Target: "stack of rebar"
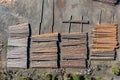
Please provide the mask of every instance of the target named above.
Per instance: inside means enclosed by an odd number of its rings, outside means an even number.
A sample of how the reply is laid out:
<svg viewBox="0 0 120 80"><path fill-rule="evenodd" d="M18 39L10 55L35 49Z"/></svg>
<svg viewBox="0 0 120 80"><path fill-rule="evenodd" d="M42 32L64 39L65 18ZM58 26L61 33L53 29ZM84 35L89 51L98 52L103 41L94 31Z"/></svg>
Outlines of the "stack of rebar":
<svg viewBox="0 0 120 80"><path fill-rule="evenodd" d="M118 42L117 39L117 25L113 24L99 24L101 25L97 25L94 27L92 41L93 39L93 44L91 48L91 54L92 52L91 57L91 59L94 60L114 60L115 58L116 50L115 50L117 47Z"/></svg>
<svg viewBox="0 0 120 80"><path fill-rule="evenodd" d="M22 24L15 25L13 26L9 26L9 33L8 44L7 59L7 67L13 68L11 67L20 68L27 68L27 45L28 41L29 31L28 23L24 23Z"/></svg>
<svg viewBox="0 0 120 80"><path fill-rule="evenodd" d="M87 40L86 42L87 38L87 34L86 33L82 33L76 32L74 33L63 33L61 36L61 41L62 39L61 44L61 61L60 63L62 68L86 68L87 51Z"/></svg>
<svg viewBox="0 0 120 80"><path fill-rule="evenodd" d="M94 0L92 1L96 1L109 4L111 5L115 5L117 2L117 0Z"/></svg>
<svg viewBox="0 0 120 80"><path fill-rule="evenodd" d="M58 66L57 67L58 51L58 46L57 48L58 44L58 33L51 33L47 34L44 34L32 36L31 39L32 43L31 41L31 47L30 62L30 67L33 68L57 68Z"/></svg>
<svg viewBox="0 0 120 80"><path fill-rule="evenodd" d="M2 55L1 57L2 50L2 46L3 46L0 42L0 62L1 60Z"/></svg>

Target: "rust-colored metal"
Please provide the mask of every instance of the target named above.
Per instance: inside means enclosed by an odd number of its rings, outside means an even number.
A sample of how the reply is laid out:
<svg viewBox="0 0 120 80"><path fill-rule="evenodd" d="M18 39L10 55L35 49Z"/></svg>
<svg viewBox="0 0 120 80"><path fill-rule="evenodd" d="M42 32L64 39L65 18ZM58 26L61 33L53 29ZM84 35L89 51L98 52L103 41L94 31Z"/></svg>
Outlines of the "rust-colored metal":
<svg viewBox="0 0 120 80"><path fill-rule="evenodd" d="M38 35L32 36L32 38L37 38L40 37L38 38L47 37L52 37L56 36L54 37L58 36L58 32L54 32L56 33L49 33Z"/></svg>
<svg viewBox="0 0 120 80"><path fill-rule="evenodd" d="M69 34L71 31L71 24L74 23L81 24L81 32L83 32L83 24L89 24L89 21L87 20L83 20L83 15L81 20L72 20L72 16L71 15L70 20L65 20L61 21L64 23L69 23L70 24L69 27Z"/></svg>
<svg viewBox="0 0 120 80"><path fill-rule="evenodd" d="M1 60L2 55L1 57L1 55L3 46L4 45L0 44L0 62Z"/></svg>
<svg viewBox="0 0 120 80"><path fill-rule="evenodd" d="M61 67L64 68L86 68L86 64L85 60L64 60L62 61L61 62Z"/></svg>
<svg viewBox="0 0 120 80"><path fill-rule="evenodd" d="M101 61L105 61L108 60L106 61L113 60L114 60L114 57L102 57L98 56L100 57L92 57L89 59L93 60L97 60L95 61L99 60Z"/></svg>
<svg viewBox="0 0 120 80"><path fill-rule="evenodd" d="M114 44L110 44L112 45L108 44L107 45L105 44L101 44L103 45L97 44L95 45L93 45L92 48L116 48L118 47Z"/></svg>
<svg viewBox="0 0 120 80"><path fill-rule="evenodd" d="M37 48L39 49L35 49L31 50L32 52L37 53L57 53L57 48L53 48L43 49L45 48L41 49Z"/></svg>
<svg viewBox="0 0 120 80"><path fill-rule="evenodd" d="M57 32L55 33L51 33L43 34L32 36L31 48L30 61L30 67L33 68L57 68L58 66L57 67L58 53L58 46L57 48L58 43L57 45L58 39L58 34Z"/></svg>
<svg viewBox="0 0 120 80"><path fill-rule="evenodd" d="M55 53L45 53L41 54L32 54L31 56L31 60L39 60L37 61L42 60L57 60L57 54Z"/></svg>
<svg viewBox="0 0 120 80"><path fill-rule="evenodd" d="M88 24L90 22L87 20L64 20L63 23L79 23Z"/></svg>
<svg viewBox="0 0 120 80"><path fill-rule="evenodd" d="M92 53L90 57L91 60L114 60L115 56L115 49L118 48L117 43L118 45L117 38L117 25L115 24L100 24L95 26L94 27L93 34L92 35L93 45L91 47L91 53Z"/></svg>
<svg viewBox="0 0 120 80"><path fill-rule="evenodd" d="M94 41L93 44L97 44L95 43L100 44L107 44L105 45L110 44L118 45L118 42L106 41Z"/></svg>
<svg viewBox="0 0 120 80"><path fill-rule="evenodd" d="M55 61L32 61L30 65L31 68L57 68L57 62Z"/></svg>
<svg viewBox="0 0 120 80"><path fill-rule="evenodd" d="M53 42L58 41L58 36L54 36L48 37L50 36L46 37L42 37L38 36L40 37L32 37L32 41L35 42Z"/></svg>
<svg viewBox="0 0 120 80"><path fill-rule="evenodd" d="M82 54L78 53L76 55L76 51L74 54L68 53L70 54L64 54L66 53L61 54L63 60L67 59L66 60L70 59L68 60L73 59L78 59L76 60L80 59L78 60L85 59L86 59L87 55L85 55L86 53L85 54L83 53L84 54L80 53Z"/></svg>
<svg viewBox="0 0 120 80"><path fill-rule="evenodd" d="M87 51L87 40L86 42L87 38L87 33L79 32L75 32L73 33L63 33L61 37L62 38L61 47L61 60L60 64L62 68L86 68Z"/></svg>
<svg viewBox="0 0 120 80"><path fill-rule="evenodd" d="M11 26L8 27L9 32L8 43L7 59L7 67L12 68L28 68L27 63L28 60L27 59L28 56L26 55L29 53L27 53L29 50L28 44L29 40L28 42L28 37L30 37L29 32L30 29L28 28L30 27L28 23L21 23L23 24L19 24Z"/></svg>
<svg viewBox="0 0 120 80"><path fill-rule="evenodd" d="M116 38L117 37L107 37L109 38L105 37L103 38L93 38L93 42L95 40L104 40L102 41L108 40L113 41L117 41Z"/></svg>
<svg viewBox="0 0 120 80"><path fill-rule="evenodd" d="M79 41L75 40L74 42L74 40L72 41L67 42L69 41L63 41L61 44L62 47L74 46L78 46L87 44L86 41Z"/></svg>
<svg viewBox="0 0 120 80"><path fill-rule="evenodd" d="M115 5L117 2L117 0L94 0L92 1L96 1L109 4L111 5Z"/></svg>

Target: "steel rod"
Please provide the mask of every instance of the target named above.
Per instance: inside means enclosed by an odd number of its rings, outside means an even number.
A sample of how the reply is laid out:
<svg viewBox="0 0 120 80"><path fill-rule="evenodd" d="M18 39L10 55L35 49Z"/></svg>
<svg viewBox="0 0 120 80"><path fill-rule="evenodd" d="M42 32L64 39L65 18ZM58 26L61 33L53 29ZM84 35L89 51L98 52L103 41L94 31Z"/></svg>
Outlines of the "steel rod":
<svg viewBox="0 0 120 80"><path fill-rule="evenodd" d="M41 34L41 28L43 20L43 16L44 8L44 0L42 0L42 8L41 15L41 19L39 27L39 34Z"/></svg>

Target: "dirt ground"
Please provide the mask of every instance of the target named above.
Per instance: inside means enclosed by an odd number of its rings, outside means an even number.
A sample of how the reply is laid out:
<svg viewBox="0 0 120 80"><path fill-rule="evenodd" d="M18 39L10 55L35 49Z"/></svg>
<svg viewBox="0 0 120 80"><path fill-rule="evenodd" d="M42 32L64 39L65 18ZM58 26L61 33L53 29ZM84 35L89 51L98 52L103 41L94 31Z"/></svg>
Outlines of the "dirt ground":
<svg viewBox="0 0 120 80"><path fill-rule="evenodd" d="M73 18L73 20L81 20L83 15L83 19L85 20L89 20L89 24L85 24L82 26L84 26L83 30L84 32L88 32L89 36L89 46L90 48L92 43L91 38L91 32L93 29L93 27L94 25L99 23L100 19L100 13L101 15L101 23L114 23L118 24L118 42L120 42L120 4L118 4L115 6L98 2L97 2L90 0L54 0L54 3L53 0L44 0L44 4L43 9L42 11L42 0L17 0L17 1L14 6L10 7L6 7L2 5L0 5L0 25L1 23L0 30L0 41L3 42L4 45L7 46L8 30L8 26L9 26L20 23L26 22L30 23L30 24L32 28L32 35L36 35L39 34L39 26L42 18L41 28L41 32L42 34L47 33L51 33L52 31L52 26L54 30L54 32L59 32L61 33L68 32L68 28L69 24L62 23L63 20L69 20L71 15ZM97 72L93 73L93 76L103 76L108 78L109 76L113 77L117 77L108 72L109 70L106 71L106 72L103 70L100 71L95 71ZM80 32L81 30L81 24L72 24L71 31L72 32ZM120 49L117 49L117 59L118 60L114 61L120 64ZM3 58L3 62L6 58L6 47L4 47L4 49L2 53ZM25 71L31 72L35 70L23 70L24 73L27 74ZM109 62L105 63L104 61L104 64L112 65L113 64ZM93 62L92 66L94 67L96 65L96 61L95 63ZM43 10L43 15L41 15L41 14ZM18 72L20 72L22 73L19 69ZM44 71L42 72L46 72L48 71ZM74 71L73 69L71 72ZM3 64L5 64L4 61ZM54 9L54 13L53 11ZM108 80L110 80L109 78Z"/></svg>

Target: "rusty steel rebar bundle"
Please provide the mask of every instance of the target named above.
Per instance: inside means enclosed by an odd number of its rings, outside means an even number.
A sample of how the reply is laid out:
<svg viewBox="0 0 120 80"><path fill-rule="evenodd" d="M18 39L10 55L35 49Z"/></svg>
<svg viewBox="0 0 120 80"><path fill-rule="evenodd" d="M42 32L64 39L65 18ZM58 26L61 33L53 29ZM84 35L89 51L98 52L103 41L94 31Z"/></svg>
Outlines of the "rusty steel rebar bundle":
<svg viewBox="0 0 120 80"><path fill-rule="evenodd" d="M93 35L92 34L92 39L93 43L91 47L91 53L92 53L90 57L92 61L93 60L114 60L115 58L115 49L118 48L117 32L117 25L115 24L100 24L95 26L94 25L94 29L92 33Z"/></svg>
<svg viewBox="0 0 120 80"><path fill-rule="evenodd" d="M96 1L109 4L111 5L115 5L117 2L117 0L94 0L92 1Z"/></svg>
<svg viewBox="0 0 120 80"><path fill-rule="evenodd" d="M58 39L58 34L57 32L55 33L51 33L36 35L32 36L31 39L32 43L31 41L31 46L30 61L30 68L58 68L57 62L58 58L58 43L57 45Z"/></svg>

